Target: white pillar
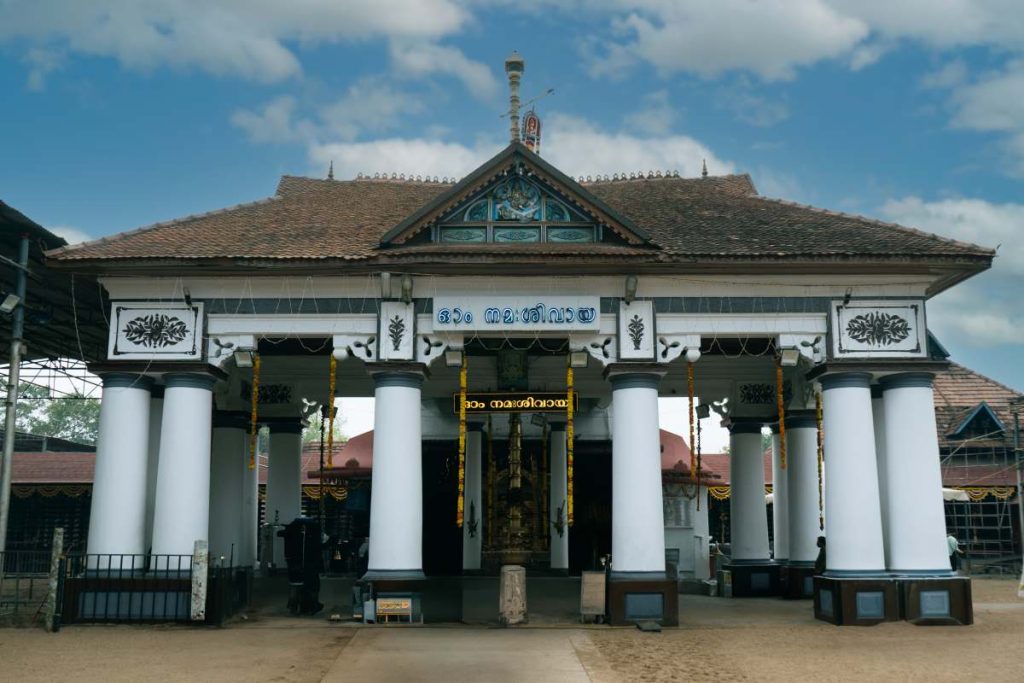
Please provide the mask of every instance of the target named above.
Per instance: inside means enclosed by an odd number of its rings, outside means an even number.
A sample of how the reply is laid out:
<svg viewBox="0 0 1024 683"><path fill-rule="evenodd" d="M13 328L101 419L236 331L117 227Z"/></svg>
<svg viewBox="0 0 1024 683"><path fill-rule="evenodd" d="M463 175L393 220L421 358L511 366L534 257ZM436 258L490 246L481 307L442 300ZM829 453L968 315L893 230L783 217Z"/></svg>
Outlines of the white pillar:
<svg viewBox="0 0 1024 683"><path fill-rule="evenodd" d="M465 460L465 499L463 533L463 569L472 571L481 570L481 561L482 543L484 536L484 524L485 510L482 495L481 479L482 423L474 422L467 424Z"/></svg>
<svg viewBox="0 0 1024 683"><path fill-rule="evenodd" d="M609 376L612 388L612 574L660 574L664 579L665 565L664 518L662 495L658 409L658 386L661 372L626 372Z"/></svg>
<svg viewBox="0 0 1024 683"><path fill-rule="evenodd" d="M890 543L891 535L888 506L888 476L887 471L886 424L884 407L881 386L871 385L873 430L878 478L880 513L882 525L883 550L887 568L891 563L891 548Z"/></svg>
<svg viewBox="0 0 1024 683"><path fill-rule="evenodd" d="M422 495L421 390L424 377L419 371L389 371L382 368L375 375L375 409L368 569L365 580L422 578Z"/></svg>
<svg viewBox="0 0 1024 683"><path fill-rule="evenodd" d="M146 552L145 535L147 458L151 379L145 376L123 373L111 373L102 375L103 386L87 548L89 554L142 554ZM107 567L107 561L101 560L98 566ZM122 566L118 558L112 566ZM130 568L132 563L122 565Z"/></svg>
<svg viewBox="0 0 1024 683"><path fill-rule="evenodd" d="M886 453L892 455L886 461L888 487L886 508L888 512L891 537L888 570L893 573L912 575L950 575L939 455L931 373L914 372L891 375L881 380L886 426L885 435Z"/></svg>
<svg viewBox="0 0 1024 683"><path fill-rule="evenodd" d="M773 560L784 564L789 558L789 501L787 472L789 464L789 430L787 421L787 470L782 470L781 451L781 442L778 424L773 427L772 446L773 518L774 544L773 549Z"/></svg>
<svg viewBox="0 0 1024 683"><path fill-rule="evenodd" d="M287 525L302 514L301 506L302 494L301 490L302 474L302 440L303 422L298 418L291 419L268 420L270 435L264 521L269 525ZM284 538L277 536L276 530L273 535L273 562L275 567L282 568L286 566L284 551Z"/></svg>
<svg viewBox="0 0 1024 683"><path fill-rule="evenodd" d="M247 430L248 415L243 412L218 411L214 416L211 451L209 549L212 564L220 563L224 566L252 566L243 560L242 522L244 481L247 473Z"/></svg>
<svg viewBox="0 0 1024 683"><path fill-rule="evenodd" d="M827 562L826 575L834 577L884 575L885 565L879 502L876 459L873 436L874 431L870 390L870 373L845 372L821 376L824 411L823 420L826 479L828 486L826 501Z"/></svg>
<svg viewBox="0 0 1024 683"><path fill-rule="evenodd" d="M145 522L145 542L144 546L148 551L152 546L153 523L159 462L159 452L163 406L163 387L153 387L150 403L147 460L146 513Z"/></svg>
<svg viewBox="0 0 1024 683"><path fill-rule="evenodd" d="M770 554L767 523L767 513L764 486L764 466L761 431L763 420L755 419L733 418L730 427L730 513L731 563L770 562Z"/></svg>
<svg viewBox="0 0 1024 683"><path fill-rule="evenodd" d="M550 421L549 452L550 476L548 511L549 519L547 523L550 535L550 568L557 570L569 570L569 529L566 518L567 482L567 457L566 424L561 421ZM561 507L561 535L555 525L558 521L559 509Z"/></svg>
<svg viewBox="0 0 1024 683"><path fill-rule="evenodd" d="M807 415L786 416L787 441L787 467L786 474L788 493L788 564L792 566L813 566L818 553L817 536L825 534L819 527L819 518L817 476L817 429L816 418L813 414Z"/></svg>
<svg viewBox="0 0 1024 683"><path fill-rule="evenodd" d="M166 375L154 518L153 553L192 556L195 540L208 540L212 391L216 379L208 375L180 373ZM175 560L161 566L172 569L178 568ZM189 561L182 559L182 568L189 567Z"/></svg>

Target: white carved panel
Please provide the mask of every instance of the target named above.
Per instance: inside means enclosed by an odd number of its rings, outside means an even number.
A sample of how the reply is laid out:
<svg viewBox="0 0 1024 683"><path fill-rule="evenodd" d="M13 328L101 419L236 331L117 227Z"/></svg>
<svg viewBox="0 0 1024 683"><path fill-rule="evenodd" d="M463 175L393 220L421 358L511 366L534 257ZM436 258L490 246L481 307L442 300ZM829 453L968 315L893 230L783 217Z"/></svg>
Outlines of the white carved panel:
<svg viewBox="0 0 1024 683"><path fill-rule="evenodd" d="M398 360L405 361L411 361L415 359L415 337L416 333L414 308L412 303L407 304L399 301L385 301L381 303L380 320L380 325L378 333L378 357L380 361Z"/></svg>
<svg viewBox="0 0 1024 683"><path fill-rule="evenodd" d="M655 359L655 341L656 335L654 310L652 301L635 301L628 303L620 301L618 317L618 332L619 360L643 360L650 361Z"/></svg>
<svg viewBox="0 0 1024 683"><path fill-rule="evenodd" d="M919 300L875 300L849 302L833 301L831 306L832 346L833 356L837 358L851 358L922 357L927 354L924 302Z"/></svg>
<svg viewBox="0 0 1024 683"><path fill-rule="evenodd" d="M183 303L145 302L112 302L108 350L108 359L113 360L200 360L203 356L203 303L195 303L190 306Z"/></svg>

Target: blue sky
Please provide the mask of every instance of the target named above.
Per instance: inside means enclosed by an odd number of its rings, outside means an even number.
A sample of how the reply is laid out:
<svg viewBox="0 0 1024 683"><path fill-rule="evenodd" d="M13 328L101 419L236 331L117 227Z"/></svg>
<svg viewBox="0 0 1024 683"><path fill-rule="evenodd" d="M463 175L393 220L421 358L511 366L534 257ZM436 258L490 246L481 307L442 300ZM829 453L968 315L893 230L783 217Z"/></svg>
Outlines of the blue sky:
<svg viewBox="0 0 1024 683"><path fill-rule="evenodd" d="M515 48L527 59L522 93L528 98L554 87L555 93L537 104L545 126L542 154L574 176L667 168L696 176L705 157L712 173L749 172L763 194L881 218L993 247L1002 244L993 270L940 296L929 305L930 325L958 361L1024 390L1024 349L1018 330L1024 321L1024 242L1016 237L1024 221L1024 14L1018 0L622 0L479 0L287 1L264 0L0 0L1 198L71 239L90 238L271 195L281 173L322 176L333 159L337 178L377 172L460 176L497 151L507 139L506 98L502 61Z"/></svg>

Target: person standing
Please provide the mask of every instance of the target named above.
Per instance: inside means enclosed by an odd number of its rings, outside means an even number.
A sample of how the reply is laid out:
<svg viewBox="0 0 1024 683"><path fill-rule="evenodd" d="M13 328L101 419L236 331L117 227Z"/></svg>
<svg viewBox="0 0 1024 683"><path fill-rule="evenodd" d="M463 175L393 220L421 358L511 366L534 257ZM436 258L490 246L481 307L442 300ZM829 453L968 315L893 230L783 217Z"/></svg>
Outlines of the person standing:
<svg viewBox="0 0 1024 683"><path fill-rule="evenodd" d="M950 533L947 537L948 550L950 561L951 570L958 573L959 567L959 558L964 555L963 551L960 548L959 543L955 536Z"/></svg>

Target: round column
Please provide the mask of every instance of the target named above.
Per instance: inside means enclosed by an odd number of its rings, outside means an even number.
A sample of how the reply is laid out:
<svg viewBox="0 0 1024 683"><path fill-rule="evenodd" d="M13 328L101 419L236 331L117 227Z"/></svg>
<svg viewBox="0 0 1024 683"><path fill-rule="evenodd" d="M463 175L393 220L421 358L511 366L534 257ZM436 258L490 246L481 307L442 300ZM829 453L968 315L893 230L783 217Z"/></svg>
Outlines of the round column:
<svg viewBox="0 0 1024 683"><path fill-rule="evenodd" d="M658 385L661 375L656 373L626 373L611 376L612 398L612 558L613 574L650 574L652 579L663 579L665 569L664 512L663 512L658 411Z"/></svg>
<svg viewBox="0 0 1024 683"><path fill-rule="evenodd" d="M484 525L483 521L485 512L482 495L481 479L482 423L472 422L467 424L465 460L465 499L463 533L463 571L478 571L481 567L481 556L484 533Z"/></svg>
<svg viewBox="0 0 1024 683"><path fill-rule="evenodd" d="M219 562L223 566L247 566L242 560L243 541L242 534L243 492L245 476L248 472L246 458L248 414L242 412L219 411L214 413L211 451L209 549L212 564Z"/></svg>
<svg viewBox="0 0 1024 683"><path fill-rule="evenodd" d="M207 374L166 374L154 516L153 553L192 556L195 540L208 540L209 516L212 389L217 379ZM158 564L158 568L177 569L177 559ZM182 569L189 564L182 558Z"/></svg>
<svg viewBox="0 0 1024 683"><path fill-rule="evenodd" d="M883 540L883 550L886 561L886 567L890 566L891 552L890 540L891 532L889 526L890 515L888 509L888 486L886 438L886 424L884 406L881 385L871 385L872 407L872 416L874 427L873 435L874 439L878 477L880 512L882 524Z"/></svg>
<svg viewBox="0 0 1024 683"><path fill-rule="evenodd" d="M772 447L773 521L774 540L773 547L773 558L776 562L785 563L789 557L789 501L787 472L789 465L789 448L790 444L789 421L787 416L787 470L782 470L780 433L778 424L773 426Z"/></svg>
<svg viewBox="0 0 1024 683"><path fill-rule="evenodd" d="M87 550L89 554L142 554L146 553L145 536L148 442L151 378L122 372L102 375L103 387L91 504ZM90 565L104 568L109 565L106 557ZM111 566L132 567L131 561L124 564L116 558Z"/></svg>
<svg viewBox="0 0 1024 683"><path fill-rule="evenodd" d="M823 419L826 480L829 484L826 499L827 564L826 575L835 577L854 576L877 576L885 573L885 565L878 488L876 458L873 438L874 428L869 384L872 377L867 373L849 372L825 375L819 379L823 392Z"/></svg>
<svg viewBox="0 0 1024 683"><path fill-rule="evenodd" d="M301 486L302 478L302 443L303 421L297 417L290 419L268 420L270 435L264 519L265 524L276 527L287 525L302 514L301 506L302 496ZM286 566L284 551L284 538L277 535L277 529L273 529L272 537L273 547L272 559L274 567L281 568Z"/></svg>
<svg viewBox="0 0 1024 683"><path fill-rule="evenodd" d="M375 409L368 570L363 580L412 579L424 578L422 570L422 497L421 392L424 376L416 372L384 372L375 373Z"/></svg>
<svg viewBox="0 0 1024 683"><path fill-rule="evenodd" d="M241 530L239 557L238 566L254 568L258 560L257 556L259 524L259 465L250 470L248 466L249 458L249 436L247 431L244 452L245 468L243 475Z"/></svg>
<svg viewBox="0 0 1024 683"><path fill-rule="evenodd" d="M817 486L817 426L815 415L795 414L786 418L787 442L787 465L786 476L788 496L788 556L787 563L791 566L813 566L818 553L817 537L824 534L819 527L818 491Z"/></svg>
<svg viewBox="0 0 1024 683"><path fill-rule="evenodd" d="M770 555L764 485L765 481L761 431L764 420L733 418L730 428L730 510L731 564L770 562Z"/></svg>
<svg viewBox="0 0 1024 683"><path fill-rule="evenodd" d="M939 454L932 388L933 375L929 373L902 373L883 378L881 382L886 426L885 435L886 453L890 455L886 460L888 526L890 537L889 572L906 575L950 576L952 572L949 567Z"/></svg>
<svg viewBox="0 0 1024 683"><path fill-rule="evenodd" d="M163 386L154 386L151 391L147 457L146 519L145 524L145 547L148 552L152 545L152 537L159 459L159 451L163 405Z"/></svg>
<svg viewBox="0 0 1024 683"><path fill-rule="evenodd" d="M566 523L567 485L567 456L566 425L565 421L549 421L550 430L549 445L550 478L548 507L549 513L548 525L550 536L550 569L569 571L569 528ZM559 509L561 509L561 535L555 525L558 521Z"/></svg>

